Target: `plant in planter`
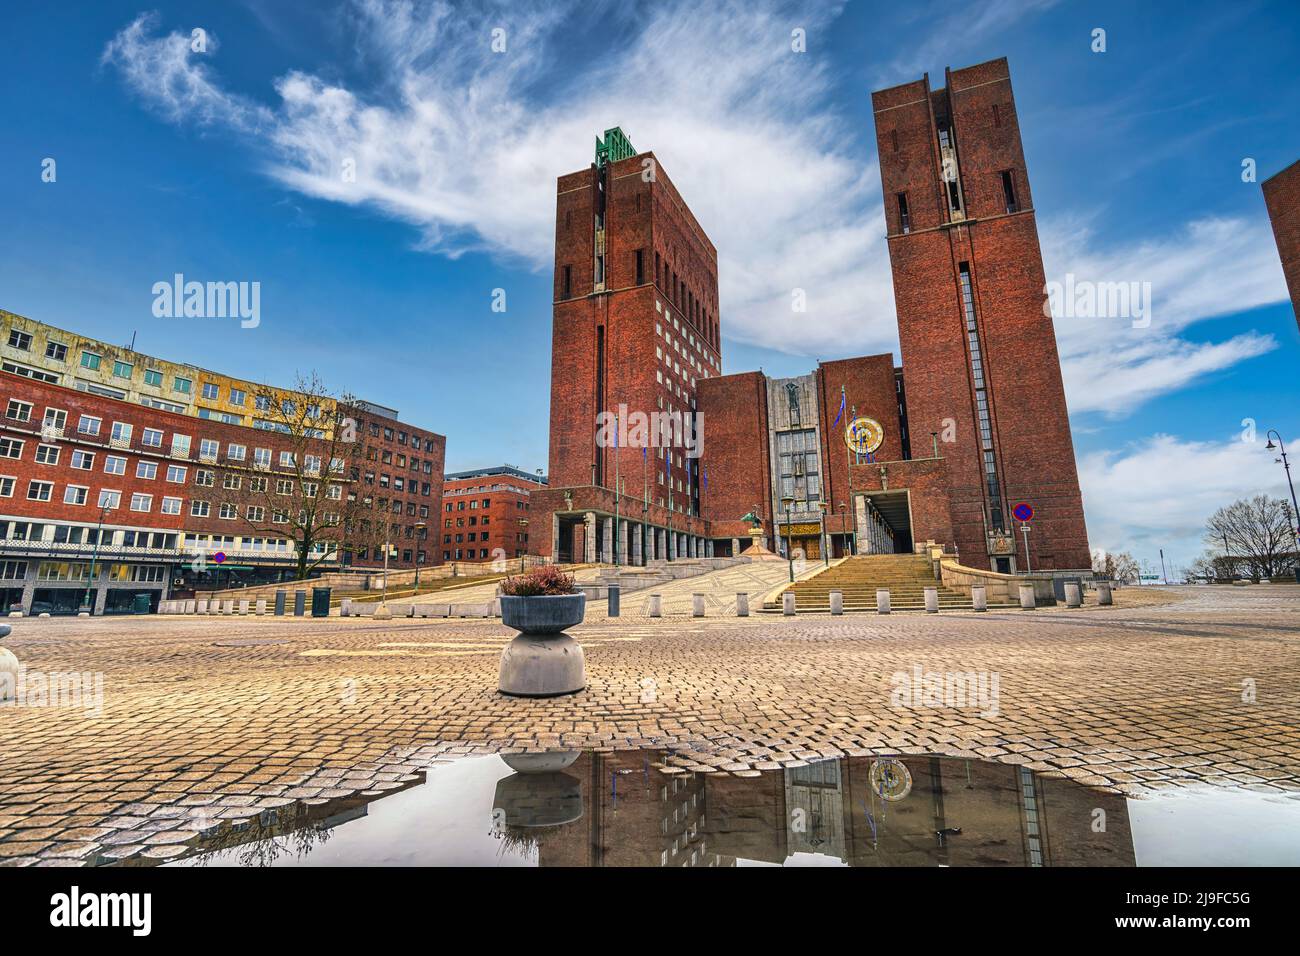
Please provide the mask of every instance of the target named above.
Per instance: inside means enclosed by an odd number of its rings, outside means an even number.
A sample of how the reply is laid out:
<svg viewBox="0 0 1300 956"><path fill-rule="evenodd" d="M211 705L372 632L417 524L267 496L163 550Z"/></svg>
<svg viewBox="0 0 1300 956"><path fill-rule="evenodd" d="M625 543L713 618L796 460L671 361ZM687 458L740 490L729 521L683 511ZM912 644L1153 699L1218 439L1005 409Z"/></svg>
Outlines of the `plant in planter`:
<svg viewBox="0 0 1300 956"><path fill-rule="evenodd" d="M498 690L509 695L540 697L573 693L585 688L585 660L581 646L563 630L581 623L585 614L586 595L576 589L573 577L552 566L544 566L519 577L509 577L500 587L501 622L521 633L502 652Z"/></svg>

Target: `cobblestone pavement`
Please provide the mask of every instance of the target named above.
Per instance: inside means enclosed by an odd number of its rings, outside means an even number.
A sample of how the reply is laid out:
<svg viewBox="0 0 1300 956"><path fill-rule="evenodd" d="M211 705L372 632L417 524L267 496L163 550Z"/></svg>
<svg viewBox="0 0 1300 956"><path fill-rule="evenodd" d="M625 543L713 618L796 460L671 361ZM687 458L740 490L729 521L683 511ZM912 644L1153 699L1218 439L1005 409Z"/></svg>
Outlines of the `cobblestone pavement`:
<svg viewBox="0 0 1300 956"><path fill-rule="evenodd" d="M606 619L597 609L574 632L586 649L590 687L576 696L541 701L503 698L495 692L498 653L512 634L494 620L247 619L145 618L19 620L6 644L28 668L22 706L0 707L0 863L49 865L176 857L200 834L275 807L400 788L438 757L527 749L668 747L682 770L747 773L829 756L924 752L999 760L1114 790L1202 781L1291 791L1300 789L1300 587L1121 590L1117 607L929 615L687 617ZM895 673L978 672L997 695L968 707L897 699ZM102 707L40 706L40 676L73 672L102 673Z"/></svg>

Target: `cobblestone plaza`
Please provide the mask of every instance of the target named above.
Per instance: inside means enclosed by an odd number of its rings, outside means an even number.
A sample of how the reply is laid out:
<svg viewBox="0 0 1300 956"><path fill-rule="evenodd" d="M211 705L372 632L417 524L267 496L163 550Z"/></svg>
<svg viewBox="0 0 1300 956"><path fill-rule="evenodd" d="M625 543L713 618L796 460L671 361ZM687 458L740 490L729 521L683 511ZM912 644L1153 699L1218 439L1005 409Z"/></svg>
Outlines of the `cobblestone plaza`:
<svg viewBox="0 0 1300 956"><path fill-rule="evenodd" d="M617 620L595 604L574 634L586 649L589 687L576 695L546 700L509 699L496 693L497 658L512 633L497 620L241 619L167 618L21 620L6 643L26 668L27 700L3 709L0 787L0 861L7 865L99 863L177 857L218 822L250 818L264 810L402 788L438 758L559 748L668 748L668 764L690 771L743 775L843 755L923 753L984 758L1113 791L1208 783L1286 792L1300 789L1300 588L1282 586L1121 589L1115 606L938 614L735 616L724 599L711 600L705 618L690 617L690 594L709 584L718 595L765 583L770 567L731 568L663 589L664 617L648 618L643 603L627 599ZM983 673L997 676L996 706L899 706L894 676L918 668L927 673ZM33 691L42 677L102 674L102 697L53 707Z"/></svg>

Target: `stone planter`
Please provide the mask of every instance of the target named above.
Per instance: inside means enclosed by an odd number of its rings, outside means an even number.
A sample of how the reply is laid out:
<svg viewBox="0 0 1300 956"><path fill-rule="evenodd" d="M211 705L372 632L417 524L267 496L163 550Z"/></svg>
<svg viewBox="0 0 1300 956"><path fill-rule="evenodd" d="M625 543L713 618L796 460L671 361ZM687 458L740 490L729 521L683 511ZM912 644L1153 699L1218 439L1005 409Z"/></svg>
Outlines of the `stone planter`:
<svg viewBox="0 0 1300 956"><path fill-rule="evenodd" d="M503 650L500 663L499 691L512 696L545 697L574 693L585 688L585 660L582 647L563 630L581 623L585 614L586 594L523 597L504 595L500 598L502 623L521 633Z"/></svg>
<svg viewBox="0 0 1300 956"><path fill-rule="evenodd" d="M8 701L16 699L16 691L20 665L15 655L6 648L0 646L0 701ZM0 625L0 640L8 636L11 632L11 627L7 625Z"/></svg>

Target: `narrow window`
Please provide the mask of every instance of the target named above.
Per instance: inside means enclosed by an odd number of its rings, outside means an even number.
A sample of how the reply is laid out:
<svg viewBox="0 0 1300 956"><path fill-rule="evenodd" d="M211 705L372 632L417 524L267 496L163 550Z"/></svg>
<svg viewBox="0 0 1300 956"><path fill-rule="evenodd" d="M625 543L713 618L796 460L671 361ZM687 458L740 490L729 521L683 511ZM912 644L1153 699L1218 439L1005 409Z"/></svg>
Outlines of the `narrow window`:
<svg viewBox="0 0 1300 956"><path fill-rule="evenodd" d="M645 280L644 271L644 250L638 249L635 254L635 261L636 283L638 285L644 284Z"/></svg>
<svg viewBox="0 0 1300 956"><path fill-rule="evenodd" d="M897 129L892 129L891 134L892 151L897 152L899 149L899 142Z"/></svg>
<svg viewBox="0 0 1300 956"><path fill-rule="evenodd" d="M902 233L910 233L910 220L907 199L905 193L897 193L897 201L900 227Z"/></svg>
<svg viewBox="0 0 1300 956"><path fill-rule="evenodd" d="M1001 177L1007 213L1013 213L1018 211L1018 205L1016 200L1013 171L1009 170L1001 172Z"/></svg>
<svg viewBox="0 0 1300 956"><path fill-rule="evenodd" d="M999 106L995 103L992 108L994 127L1001 127L1001 122Z"/></svg>
<svg viewBox="0 0 1300 956"><path fill-rule="evenodd" d="M567 265L563 266L562 290L561 299L567 299L571 297L571 266Z"/></svg>

